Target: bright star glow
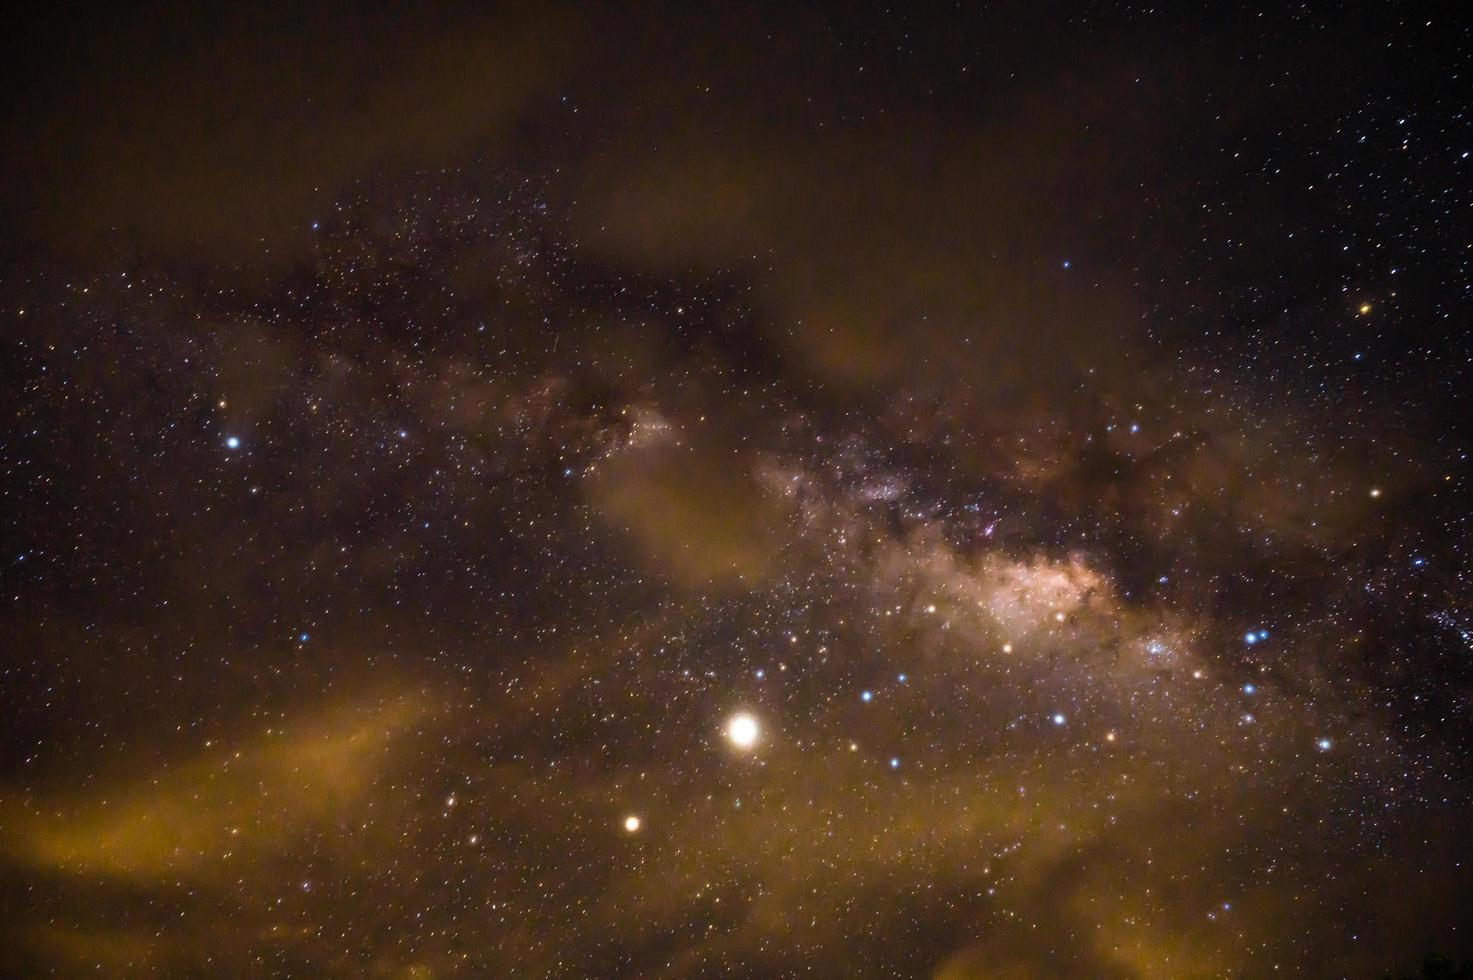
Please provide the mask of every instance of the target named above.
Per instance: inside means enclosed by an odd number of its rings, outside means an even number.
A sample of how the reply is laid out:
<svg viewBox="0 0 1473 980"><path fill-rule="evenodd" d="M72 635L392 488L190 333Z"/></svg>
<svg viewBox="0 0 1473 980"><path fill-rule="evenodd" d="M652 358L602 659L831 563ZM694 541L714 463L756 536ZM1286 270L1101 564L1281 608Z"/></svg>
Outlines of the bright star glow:
<svg viewBox="0 0 1473 980"><path fill-rule="evenodd" d="M641 818L636 815L629 815L624 819L623 824L624 830L628 833L635 833L640 830L642 823Z"/></svg>
<svg viewBox="0 0 1473 980"><path fill-rule="evenodd" d="M728 721L726 728L726 736L731 743L741 749L749 749L755 746L760 736L760 727L757 721L751 714L743 712L732 716Z"/></svg>

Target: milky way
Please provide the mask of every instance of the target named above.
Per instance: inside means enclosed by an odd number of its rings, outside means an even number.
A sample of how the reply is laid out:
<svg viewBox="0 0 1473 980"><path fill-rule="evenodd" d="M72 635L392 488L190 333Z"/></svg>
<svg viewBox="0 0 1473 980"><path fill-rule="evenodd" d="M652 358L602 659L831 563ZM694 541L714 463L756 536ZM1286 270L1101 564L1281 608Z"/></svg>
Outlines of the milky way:
<svg viewBox="0 0 1473 980"><path fill-rule="evenodd" d="M815 13L626 17L605 11L312 23L288 45L278 20L174 25L199 44L151 70L108 21L56 58L90 81L81 92L37 82L25 115L76 151L16 150L4 271L4 757L0 793L5 958L14 975L1164 977L1377 976L1468 949L1468 712L1473 646L1467 482L1470 121L1455 84L1402 70L1419 57L1467 81L1467 26L1383 17L1392 51L1326 70L1360 28L1347 13L1196 21L1080 8L1051 19L1021 11L953 20L871 14L840 27ZM200 114L260 98L256 115L200 128ZM116 133L77 121L90 98L117 114Z"/></svg>

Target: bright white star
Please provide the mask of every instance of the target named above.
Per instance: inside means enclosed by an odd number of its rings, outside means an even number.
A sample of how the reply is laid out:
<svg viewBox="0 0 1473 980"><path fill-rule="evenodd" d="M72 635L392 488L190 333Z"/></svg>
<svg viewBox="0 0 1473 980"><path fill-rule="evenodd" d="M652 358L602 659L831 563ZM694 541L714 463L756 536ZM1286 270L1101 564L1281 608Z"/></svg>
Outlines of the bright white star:
<svg viewBox="0 0 1473 980"><path fill-rule="evenodd" d="M755 746L760 737L760 727L756 719L750 713L742 712L731 717L728 721L726 727L726 736L731 743L741 749L749 749Z"/></svg>

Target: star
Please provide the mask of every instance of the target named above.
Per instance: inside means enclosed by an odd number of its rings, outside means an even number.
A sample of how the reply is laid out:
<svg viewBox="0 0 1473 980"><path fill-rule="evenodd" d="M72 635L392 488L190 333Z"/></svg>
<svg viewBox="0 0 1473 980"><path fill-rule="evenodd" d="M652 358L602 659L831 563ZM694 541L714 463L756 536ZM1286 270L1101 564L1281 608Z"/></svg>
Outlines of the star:
<svg viewBox="0 0 1473 980"><path fill-rule="evenodd" d="M742 712L732 716L728 721L725 729L726 737L735 747L745 750L753 748L759 740L761 732L757 719L749 713Z"/></svg>

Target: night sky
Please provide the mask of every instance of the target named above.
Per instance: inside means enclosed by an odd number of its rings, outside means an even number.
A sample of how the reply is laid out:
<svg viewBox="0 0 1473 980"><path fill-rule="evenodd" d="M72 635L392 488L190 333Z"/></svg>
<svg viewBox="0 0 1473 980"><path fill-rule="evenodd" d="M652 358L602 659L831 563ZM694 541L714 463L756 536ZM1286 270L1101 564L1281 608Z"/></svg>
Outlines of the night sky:
<svg viewBox="0 0 1473 980"><path fill-rule="evenodd" d="M1432 5L1031 3L978 7L642 4L556 7L34 6L7 24L0 187L0 976L492 978L496 977L1373 978L1416 973L1427 954L1473 958L1473 12Z"/></svg>

